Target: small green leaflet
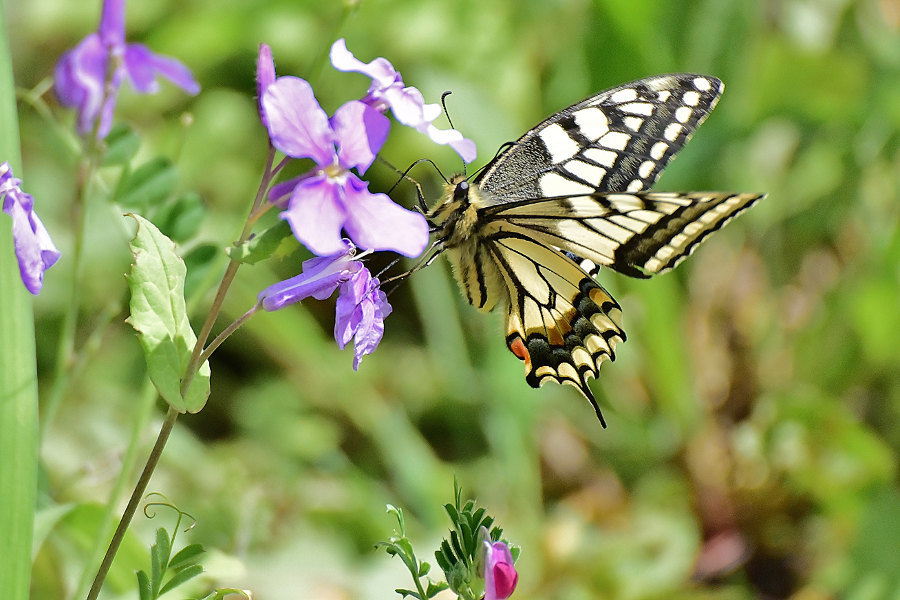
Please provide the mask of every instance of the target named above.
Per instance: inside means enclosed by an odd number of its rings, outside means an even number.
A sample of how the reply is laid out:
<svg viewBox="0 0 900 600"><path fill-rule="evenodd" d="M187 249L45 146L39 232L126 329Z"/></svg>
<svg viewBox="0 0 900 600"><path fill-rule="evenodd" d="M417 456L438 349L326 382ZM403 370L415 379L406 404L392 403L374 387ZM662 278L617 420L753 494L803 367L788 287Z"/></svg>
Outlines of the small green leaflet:
<svg viewBox="0 0 900 600"><path fill-rule="evenodd" d="M210 368L208 362L204 363L183 396L179 390L196 338L188 320L184 294L186 269L183 260L176 254L174 244L151 223L138 215L129 214L138 224L135 236L130 245L135 260L131 272L127 277L131 291L130 316L129 321L137 332L146 357L150 377L161 396L177 411L196 413L204 407L209 393Z"/></svg>

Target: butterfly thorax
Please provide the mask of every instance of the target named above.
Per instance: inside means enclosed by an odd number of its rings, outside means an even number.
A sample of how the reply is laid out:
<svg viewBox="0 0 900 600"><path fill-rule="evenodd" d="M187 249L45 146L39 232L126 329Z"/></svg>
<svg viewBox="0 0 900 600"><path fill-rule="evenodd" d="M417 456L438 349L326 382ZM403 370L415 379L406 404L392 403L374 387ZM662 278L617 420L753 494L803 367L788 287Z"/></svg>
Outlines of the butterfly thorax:
<svg viewBox="0 0 900 600"><path fill-rule="evenodd" d="M444 199L428 216L428 220L436 229L437 239L441 241L443 252L449 261L455 276L469 303L483 311L488 311L501 302L508 301L508 292L501 275L497 270L494 261L487 255L488 250L483 243L486 234L485 225L479 218L478 210L485 204L476 186L472 185L460 174L451 178L445 187Z"/></svg>

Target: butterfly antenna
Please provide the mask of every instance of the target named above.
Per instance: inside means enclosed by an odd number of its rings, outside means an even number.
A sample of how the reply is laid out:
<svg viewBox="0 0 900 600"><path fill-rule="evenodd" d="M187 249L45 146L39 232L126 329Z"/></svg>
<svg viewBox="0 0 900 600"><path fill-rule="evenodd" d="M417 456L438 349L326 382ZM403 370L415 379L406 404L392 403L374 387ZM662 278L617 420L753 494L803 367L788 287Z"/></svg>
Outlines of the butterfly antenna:
<svg viewBox="0 0 900 600"><path fill-rule="evenodd" d="M444 113L451 128L451 129L455 129L446 104L446 98L453 93L450 91L445 91L441 96L441 105ZM466 164L463 160L463 176L466 177L467 176L466 169Z"/></svg>
<svg viewBox="0 0 900 600"><path fill-rule="evenodd" d="M401 171L388 161L379 155L378 158L387 165L399 175L398 179L390 188L387 193L391 194L404 179L410 182L416 187L418 200L416 208L423 214L427 214L428 209L423 190L420 183L409 175L409 172L415 167L422 163L430 163L435 170L444 182L447 183L447 179L440 169L432 160L425 158L419 159L414 162L403 171Z"/></svg>

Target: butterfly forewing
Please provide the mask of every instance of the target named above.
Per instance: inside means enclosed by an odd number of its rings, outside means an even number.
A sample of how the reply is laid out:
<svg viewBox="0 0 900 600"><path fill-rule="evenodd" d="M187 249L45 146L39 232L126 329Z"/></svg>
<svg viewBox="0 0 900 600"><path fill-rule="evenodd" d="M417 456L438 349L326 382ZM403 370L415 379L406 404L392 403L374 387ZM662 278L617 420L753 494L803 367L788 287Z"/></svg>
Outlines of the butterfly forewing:
<svg viewBox="0 0 900 600"><path fill-rule="evenodd" d="M491 193L488 203L590 193L594 191L637 191L649 189L674 154L679 151L715 105L723 90L723 83L716 78L690 74L657 76L637 81L603 92L556 113L532 129L503 151L475 181L482 191Z"/></svg>

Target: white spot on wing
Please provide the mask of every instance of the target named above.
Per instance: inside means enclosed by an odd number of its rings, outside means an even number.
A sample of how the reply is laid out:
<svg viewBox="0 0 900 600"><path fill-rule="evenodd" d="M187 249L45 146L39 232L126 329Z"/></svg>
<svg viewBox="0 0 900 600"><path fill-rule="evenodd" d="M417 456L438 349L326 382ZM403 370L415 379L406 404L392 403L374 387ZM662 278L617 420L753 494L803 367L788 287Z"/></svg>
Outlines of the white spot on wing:
<svg viewBox="0 0 900 600"><path fill-rule="evenodd" d="M628 142L631 138L631 136L622 132L609 132L597 141L604 147L616 150L624 150Z"/></svg>
<svg viewBox="0 0 900 600"><path fill-rule="evenodd" d="M658 92L658 97L659 101L664 103L667 101L671 94L671 92L667 90L663 90L663 91Z"/></svg>
<svg viewBox="0 0 900 600"><path fill-rule="evenodd" d="M683 101L685 105L690 106L695 106L699 103L700 95L697 91L687 91L683 96Z"/></svg>
<svg viewBox="0 0 900 600"><path fill-rule="evenodd" d="M590 107L576 111L573 115L576 124L584 135L592 141L597 139L609 131L608 120L602 110L596 107Z"/></svg>
<svg viewBox="0 0 900 600"><path fill-rule="evenodd" d="M614 165L618 157L617 153L612 151L598 148L588 148L582 153L585 157L605 167L610 168Z"/></svg>
<svg viewBox="0 0 900 600"><path fill-rule="evenodd" d="M598 185L606 173L606 169L578 160L571 160L563 166L565 170L594 186Z"/></svg>
<svg viewBox="0 0 900 600"><path fill-rule="evenodd" d="M579 146L565 131L559 124L553 124L541 130L538 134L551 157L552 162L555 164L572 157L578 152Z"/></svg>
<svg viewBox="0 0 900 600"><path fill-rule="evenodd" d="M627 88L618 91L611 95L610 99L616 103L621 103L630 102L636 100L638 96L636 90L631 88Z"/></svg>
<svg viewBox="0 0 900 600"><path fill-rule="evenodd" d="M637 132L642 125L644 120L638 117L634 116L627 116L623 118L624 125L633 131Z"/></svg>
<svg viewBox="0 0 900 600"><path fill-rule="evenodd" d="M544 174L540 179L540 186L542 194L548 197L561 196L590 193L595 190L591 187L567 178L557 173L551 173Z"/></svg>
<svg viewBox="0 0 900 600"><path fill-rule="evenodd" d="M684 123L688 121L692 112L691 108L687 106L682 106L675 110L675 117L679 122Z"/></svg>
<svg viewBox="0 0 900 600"><path fill-rule="evenodd" d="M636 192L642 190L644 186L643 181L636 179L631 181L631 182L627 187L627 191L632 192Z"/></svg>
<svg viewBox="0 0 900 600"><path fill-rule="evenodd" d="M657 164L653 161L648 160L643 162L638 169L638 173L641 178L647 178L651 174Z"/></svg>
<svg viewBox="0 0 900 600"><path fill-rule="evenodd" d="M631 114L645 116L651 116L653 113L653 105L646 102L632 102L623 105L618 108L622 111Z"/></svg>
<svg viewBox="0 0 900 600"><path fill-rule="evenodd" d="M651 157L656 160L661 160L665 153L668 148L668 143L660 141L657 142L651 147L650 154Z"/></svg>
<svg viewBox="0 0 900 600"><path fill-rule="evenodd" d="M664 129L664 135L665 139L671 141L675 141L678 136L681 132L683 128L682 124L676 123L671 123Z"/></svg>
<svg viewBox="0 0 900 600"><path fill-rule="evenodd" d="M700 91L703 92L707 91L711 89L711 84L709 80L701 77L696 77L693 82L695 88Z"/></svg>

